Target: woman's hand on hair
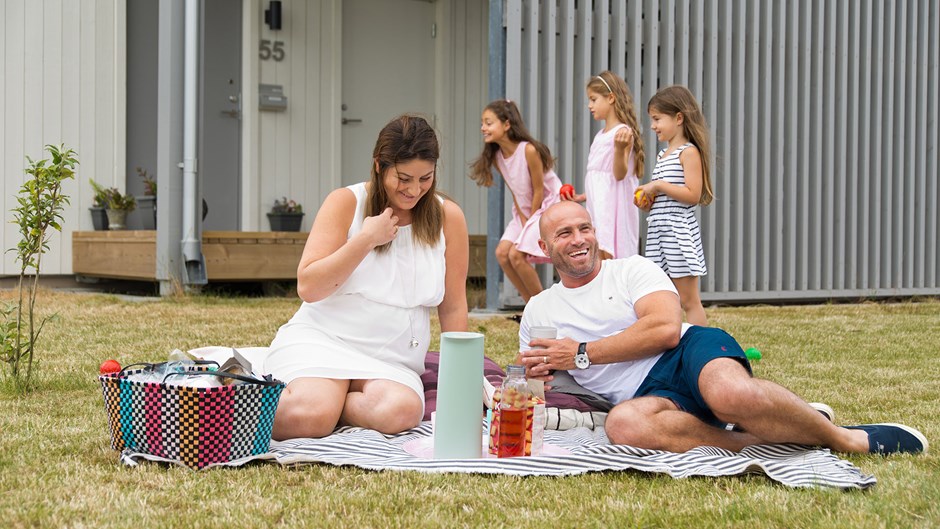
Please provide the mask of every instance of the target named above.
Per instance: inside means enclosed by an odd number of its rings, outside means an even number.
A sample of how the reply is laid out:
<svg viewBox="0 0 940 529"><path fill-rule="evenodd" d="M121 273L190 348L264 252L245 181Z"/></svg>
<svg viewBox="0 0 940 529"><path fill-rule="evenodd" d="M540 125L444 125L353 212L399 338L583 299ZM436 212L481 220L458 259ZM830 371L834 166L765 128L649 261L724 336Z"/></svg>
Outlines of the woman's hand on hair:
<svg viewBox="0 0 940 529"><path fill-rule="evenodd" d="M399 220L398 216L394 215L391 208L386 208L382 213L376 216L368 217L364 219L361 233L368 238L372 247L376 247L381 246L393 240L397 236L398 230L397 224Z"/></svg>

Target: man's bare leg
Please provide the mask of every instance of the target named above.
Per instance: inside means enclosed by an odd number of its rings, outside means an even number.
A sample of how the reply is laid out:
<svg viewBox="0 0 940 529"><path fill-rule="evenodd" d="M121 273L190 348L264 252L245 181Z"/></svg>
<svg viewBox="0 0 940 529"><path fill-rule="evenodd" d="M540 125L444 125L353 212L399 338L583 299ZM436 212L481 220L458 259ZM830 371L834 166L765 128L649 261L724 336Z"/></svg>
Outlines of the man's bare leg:
<svg viewBox="0 0 940 529"><path fill-rule="evenodd" d="M609 440L615 444L625 444L642 448L679 452L684 452L699 446L714 446L734 451L739 451L749 445L762 443L760 439L749 433L724 430L707 424L689 413L682 411L669 399L653 396L647 396L626 401L614 407L609 413L605 423L605 429Z"/></svg>
<svg viewBox="0 0 940 529"><path fill-rule="evenodd" d="M841 428L834 425L800 398L782 386L766 380L753 378L737 360L730 358L718 358L705 365L699 377L699 389L705 401L716 417L723 421L739 425L746 431L765 443L792 443L827 447L840 452L867 453L869 449L868 436L864 431Z"/></svg>

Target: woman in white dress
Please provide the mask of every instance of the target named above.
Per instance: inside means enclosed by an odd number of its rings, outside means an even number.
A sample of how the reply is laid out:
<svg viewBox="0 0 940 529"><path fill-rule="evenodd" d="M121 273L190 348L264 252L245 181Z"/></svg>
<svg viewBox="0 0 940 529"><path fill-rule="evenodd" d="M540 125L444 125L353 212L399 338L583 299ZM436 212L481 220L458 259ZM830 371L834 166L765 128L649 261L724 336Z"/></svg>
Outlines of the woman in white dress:
<svg viewBox="0 0 940 529"><path fill-rule="evenodd" d="M380 133L374 149L371 181L332 191L318 211L298 268L298 292L304 303L291 320L279 329L265 363L265 370L287 383L276 410L273 439L327 436L339 425L358 426L395 434L418 425L423 415L424 395L420 379L430 339L430 309L436 306L443 331L466 331L467 323L466 283L469 249L466 221L459 206L436 192L436 165L440 149L434 129L421 117L401 116L388 123Z"/></svg>

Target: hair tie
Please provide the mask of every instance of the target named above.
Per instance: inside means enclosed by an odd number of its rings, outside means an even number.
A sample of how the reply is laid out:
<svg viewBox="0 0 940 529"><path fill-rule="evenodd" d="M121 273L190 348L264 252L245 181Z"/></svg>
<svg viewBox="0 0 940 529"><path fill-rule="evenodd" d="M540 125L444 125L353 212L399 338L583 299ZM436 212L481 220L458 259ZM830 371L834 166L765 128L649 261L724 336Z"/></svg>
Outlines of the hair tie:
<svg viewBox="0 0 940 529"><path fill-rule="evenodd" d="M507 99L505 100L507 104L511 104L513 102L509 99Z"/></svg>
<svg viewBox="0 0 940 529"><path fill-rule="evenodd" d="M608 91L612 93L613 92L611 88L607 82L602 76L598 75L596 78L601 80L606 87L607 87Z"/></svg>

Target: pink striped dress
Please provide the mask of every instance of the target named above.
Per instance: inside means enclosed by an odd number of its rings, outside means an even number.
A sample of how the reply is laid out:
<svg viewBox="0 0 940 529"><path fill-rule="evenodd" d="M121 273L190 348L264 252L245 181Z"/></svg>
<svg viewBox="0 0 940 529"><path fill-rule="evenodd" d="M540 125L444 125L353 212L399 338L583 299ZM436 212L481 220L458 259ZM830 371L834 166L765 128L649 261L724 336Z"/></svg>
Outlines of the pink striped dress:
<svg viewBox="0 0 940 529"><path fill-rule="evenodd" d="M638 177L635 173L634 157L632 151L627 164L627 174L623 180L617 181L613 175L614 140L617 131L627 125L620 124L605 133L602 129L595 137L589 152L585 181L586 207L595 226L596 236L600 249L607 251L615 258L624 258L638 254L639 234L639 210L633 203L633 195L638 185Z"/></svg>
<svg viewBox="0 0 940 529"><path fill-rule="evenodd" d="M544 171L543 182L543 197L541 206L536 212L531 212L533 192L532 182L525 154L525 148L528 142L520 142L512 155L505 158L499 150L496 156L497 167L504 181L528 220L524 224L515 207L512 208L513 217L508 224L501 239L513 242L516 249L528 255L528 261L534 263L546 263L551 261L538 247L539 233L538 223L542 212L551 205L560 200L559 191L561 181L553 170Z"/></svg>

